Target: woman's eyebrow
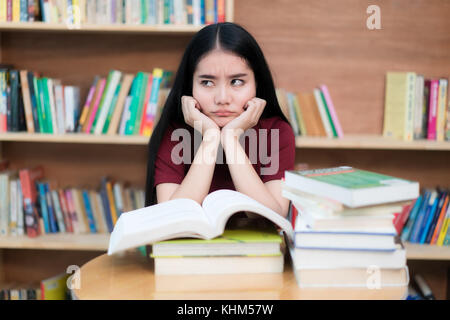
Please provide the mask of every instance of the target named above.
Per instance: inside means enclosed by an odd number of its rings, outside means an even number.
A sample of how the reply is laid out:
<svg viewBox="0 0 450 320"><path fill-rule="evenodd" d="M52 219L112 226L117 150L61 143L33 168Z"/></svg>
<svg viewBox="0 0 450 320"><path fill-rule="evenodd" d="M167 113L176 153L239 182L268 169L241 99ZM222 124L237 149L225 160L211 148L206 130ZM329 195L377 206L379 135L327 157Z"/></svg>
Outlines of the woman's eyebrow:
<svg viewBox="0 0 450 320"><path fill-rule="evenodd" d="M217 77L213 75L205 74L204 74L197 76L200 78L210 79L214 80L218 78ZM235 74L228 76L228 78L238 78L247 76L247 74L245 73L239 73Z"/></svg>

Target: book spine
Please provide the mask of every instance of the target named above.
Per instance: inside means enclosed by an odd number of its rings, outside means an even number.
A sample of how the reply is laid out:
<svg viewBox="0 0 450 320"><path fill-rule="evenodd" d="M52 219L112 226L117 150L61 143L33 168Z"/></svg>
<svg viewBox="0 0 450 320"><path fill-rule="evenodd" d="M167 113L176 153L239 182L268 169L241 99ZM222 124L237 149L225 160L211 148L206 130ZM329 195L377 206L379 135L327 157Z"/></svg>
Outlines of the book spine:
<svg viewBox="0 0 450 320"><path fill-rule="evenodd" d="M424 243L429 244L431 244L431 242L434 232L436 228L439 217L445 201L446 195L444 191L441 195L434 214L431 220L430 226L427 232L427 234Z"/></svg>
<svg viewBox="0 0 450 320"><path fill-rule="evenodd" d="M116 209L113 191L112 189L112 185L111 181L106 181L106 191L112 218L114 226L115 225L118 219L117 211Z"/></svg>
<svg viewBox="0 0 450 320"><path fill-rule="evenodd" d="M97 233L96 224L93 213L92 208L87 190L83 190L82 192L84 204L85 206L87 218L88 219L89 229L91 233Z"/></svg>
<svg viewBox="0 0 450 320"><path fill-rule="evenodd" d="M438 106L436 122L436 141L445 141L445 130L446 120L445 118L447 102L447 93L448 83L447 79L439 79L438 102Z"/></svg>
<svg viewBox="0 0 450 320"><path fill-rule="evenodd" d="M0 70L0 132L6 132L7 130L7 118L6 120L7 108L7 70Z"/></svg>
<svg viewBox="0 0 450 320"><path fill-rule="evenodd" d="M111 71L111 76L108 84L105 90L105 96L102 100L102 104L99 108L99 114L97 123L95 124L95 128L93 132L95 134L101 134L107 117L110 110L113 108L112 103L116 89L119 84L121 76L122 76L121 72L116 70Z"/></svg>
<svg viewBox="0 0 450 320"><path fill-rule="evenodd" d="M52 203L51 195L51 191L48 183L44 183L45 194L46 200L46 204L48 212L49 221L50 227L50 232L55 233L59 232L58 227L58 223L56 215L54 211L54 207Z"/></svg>
<svg viewBox="0 0 450 320"><path fill-rule="evenodd" d="M143 80L144 76L143 72L138 72L138 73L135 79L135 83L133 84L132 91L132 99L130 107L130 117L127 122L125 132L126 135L131 135L134 133L135 121L137 116L138 108L138 104L140 99L140 95L142 88Z"/></svg>
<svg viewBox="0 0 450 320"><path fill-rule="evenodd" d="M406 95L407 93L406 99L405 126L403 134L403 139L406 141L412 141L414 132L414 119L413 119L415 100L415 84L416 74L412 72L407 72Z"/></svg>
<svg viewBox="0 0 450 320"><path fill-rule="evenodd" d="M33 73L28 71L27 75L29 88L29 92L32 110L32 115L34 127L35 132L37 133L41 132L41 129L39 125L39 118L37 106L37 95Z"/></svg>
<svg viewBox="0 0 450 320"><path fill-rule="evenodd" d="M134 123L133 130L132 134L137 135L139 134L139 132L143 116L143 109L145 101L145 98L149 89L149 75L148 73L144 73L143 75L141 89L138 94L139 94L139 99L137 103L136 115L135 115L134 119Z"/></svg>
<svg viewBox="0 0 450 320"><path fill-rule="evenodd" d="M410 239L411 233L418 213L424 200L422 195L419 195L419 196L415 202L413 209L411 211L408 219L405 226L402 231L401 238L402 241L406 241Z"/></svg>
<svg viewBox="0 0 450 320"><path fill-rule="evenodd" d="M50 102L48 86L48 78L42 78L41 81L42 88L43 94L43 104L44 108L43 113L46 124L46 133L54 133L54 130L52 122L52 115L50 106Z"/></svg>
<svg viewBox="0 0 450 320"><path fill-rule="evenodd" d="M7 1L3 0L4 1L0 1L0 22L7 22L7 16L6 18L7 8Z"/></svg>
<svg viewBox="0 0 450 320"><path fill-rule="evenodd" d="M414 134L413 139L420 139L424 138L424 133L422 127L423 112L424 96L424 75L416 75L415 98L415 102L414 125Z"/></svg>
<svg viewBox="0 0 450 320"><path fill-rule="evenodd" d="M66 131L66 127L68 130L69 133L71 128L67 126L66 121L67 118L65 112L63 86L64 85L58 84L54 86L55 103L57 118L57 123L58 133L63 135Z"/></svg>
<svg viewBox="0 0 450 320"><path fill-rule="evenodd" d="M44 101L42 87L42 81L36 77L35 76L34 81L36 92L37 109L39 126L41 134L42 133L47 133L47 126L44 107L43 102Z"/></svg>
<svg viewBox="0 0 450 320"><path fill-rule="evenodd" d="M102 130L102 134L106 134L108 131L112 118L117 107L118 98L121 88L121 83L119 83L116 88L113 99L112 98L111 106L108 112L108 114L104 125Z"/></svg>
<svg viewBox="0 0 450 320"><path fill-rule="evenodd" d="M297 95L292 93L290 93L293 105L297 116L298 124L301 135L307 136L308 134L305 123L304 115L302 114L301 109L298 102Z"/></svg>
<svg viewBox="0 0 450 320"><path fill-rule="evenodd" d="M338 137L341 138L344 136L342 128L339 120L330 94L327 86L326 85L322 85L321 84L320 89L324 97L329 111L331 116L332 122L334 123L336 132Z"/></svg>
<svg viewBox="0 0 450 320"><path fill-rule="evenodd" d="M334 124L332 120L332 118L322 91L319 90L320 96L320 98L323 104L326 114L329 125L330 124L333 136L334 137L338 137L336 129Z"/></svg>
<svg viewBox="0 0 450 320"><path fill-rule="evenodd" d="M151 77L152 83L151 92L144 124L141 131L141 135L150 136L153 129L157 107L162 78L163 74L163 69L155 68Z"/></svg>
<svg viewBox="0 0 450 320"><path fill-rule="evenodd" d="M327 136L327 137L331 138L335 135L333 135L333 131L330 123L328 119L327 113L325 109L325 107L321 98L320 90L316 88L313 91L314 95L319 111Z"/></svg>
<svg viewBox="0 0 450 320"><path fill-rule="evenodd" d="M64 190L60 189L58 191L59 202L64 219L64 223L66 227L66 231L70 233L74 232L72 223L71 218L70 212L68 208L67 199L66 199Z"/></svg>
<svg viewBox="0 0 450 320"><path fill-rule="evenodd" d="M74 234L79 234L81 233L78 220L75 206L72 191L71 189L66 189L65 192L65 197L66 195L68 209L70 216L72 226Z"/></svg>
<svg viewBox="0 0 450 320"><path fill-rule="evenodd" d="M439 83L437 79L432 79L430 85L429 109L428 116L428 128L427 139L430 140L436 140L436 123L437 111L438 95Z"/></svg>
<svg viewBox="0 0 450 320"><path fill-rule="evenodd" d="M8 225L10 235L15 236L17 236L17 222L18 218L17 211L17 180L13 179L9 181L8 189L9 187L9 227Z"/></svg>
<svg viewBox="0 0 450 320"><path fill-rule="evenodd" d="M139 132L137 132L141 135L143 135L143 131L145 126L151 127L152 125L152 121L151 123L152 118L150 111L149 105L151 92L152 88L153 76L151 73L148 77L147 86L144 101L144 105L142 114L141 121L139 128Z"/></svg>
<svg viewBox="0 0 450 320"><path fill-rule="evenodd" d="M447 211L445 217L443 226L438 238L437 243L438 246L443 246L445 240L448 235L449 228L450 222L450 204L447 208Z"/></svg>
<svg viewBox="0 0 450 320"><path fill-rule="evenodd" d="M64 233L66 232L66 226L65 228L64 218L61 209L60 202L59 204L58 192L55 190L51 190L50 192L52 200L53 205L53 209L55 213L57 221L59 232Z"/></svg>
<svg viewBox="0 0 450 320"><path fill-rule="evenodd" d="M54 83L52 79L48 78L47 81L49 103L51 118L51 120L53 131L52 133L58 133L58 129L57 116L55 104L54 93Z"/></svg>
<svg viewBox="0 0 450 320"><path fill-rule="evenodd" d="M432 239L430 243L431 244L433 245L436 244L441 230L442 230L443 223L444 221L447 208L449 205L449 199L450 195L448 193L447 195L437 222L436 227L434 231Z"/></svg>
<svg viewBox="0 0 450 320"><path fill-rule="evenodd" d="M425 240L428 229L430 224L430 220L433 216L436 209L437 204L439 200L439 195L437 192L433 192L433 194L431 198L423 219L423 220L420 227L418 237L416 241L418 243L423 244Z"/></svg>
<svg viewBox="0 0 450 320"><path fill-rule="evenodd" d="M86 133L90 133L93 125L94 120L96 116L97 111L100 103L101 97L102 99L104 88L105 88L106 78L105 80L104 78L100 80L99 92L97 96L96 95L96 99L94 102L93 109L89 119L88 118L88 123L86 127Z"/></svg>
<svg viewBox="0 0 450 320"><path fill-rule="evenodd" d="M30 90L28 83L27 71L25 70L21 70L20 73L20 77L22 93L24 104L25 110L25 114L27 130L28 133L33 133L35 132L34 125L32 109L31 103Z"/></svg>
<svg viewBox="0 0 450 320"><path fill-rule="evenodd" d="M47 234L51 233L49 218L49 216L47 208L45 192L45 188L44 183L37 183L37 185L39 189L39 195L41 212L44 223L44 226L45 234Z"/></svg>
<svg viewBox="0 0 450 320"><path fill-rule="evenodd" d="M94 118L90 132L90 133L94 133L96 128L97 123L99 120L103 111L106 98L108 95L110 88L112 84L112 80L113 72L115 71L110 71L108 74L103 92Z"/></svg>
<svg viewBox="0 0 450 320"><path fill-rule="evenodd" d="M295 136L300 136L301 134L300 129L298 125L297 117L295 109L293 103L292 94L289 92L286 93L287 98L290 117L292 120L291 125L293 129Z"/></svg>
<svg viewBox="0 0 450 320"><path fill-rule="evenodd" d="M425 215L428 208L429 207L431 207L430 202L435 200L431 198L433 197L434 193L428 191L427 191L424 196L422 205L418 213L414 223L413 229L410 236L409 241L412 243L417 243L419 240L419 233L424 219L424 215Z"/></svg>
<svg viewBox="0 0 450 320"><path fill-rule="evenodd" d="M101 188L100 193L103 206L107 224L108 231L111 233L113 231L114 227L114 226L111 215L108 199L105 188Z"/></svg>
<svg viewBox="0 0 450 320"><path fill-rule="evenodd" d="M20 179L20 177L17 181L17 193L18 197L17 202L18 213L17 230L17 234L22 237L25 233L24 218L25 218L24 213L23 201L23 197Z"/></svg>

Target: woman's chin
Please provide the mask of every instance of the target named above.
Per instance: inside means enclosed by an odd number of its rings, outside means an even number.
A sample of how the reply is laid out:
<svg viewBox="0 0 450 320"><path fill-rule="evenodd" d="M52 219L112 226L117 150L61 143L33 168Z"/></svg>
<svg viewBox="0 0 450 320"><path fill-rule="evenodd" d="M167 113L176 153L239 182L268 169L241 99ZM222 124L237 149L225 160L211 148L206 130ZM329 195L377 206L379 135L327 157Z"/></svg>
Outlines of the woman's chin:
<svg viewBox="0 0 450 320"><path fill-rule="evenodd" d="M219 128L223 128L225 126L235 118L236 117L218 117L214 119L215 123L217 124Z"/></svg>

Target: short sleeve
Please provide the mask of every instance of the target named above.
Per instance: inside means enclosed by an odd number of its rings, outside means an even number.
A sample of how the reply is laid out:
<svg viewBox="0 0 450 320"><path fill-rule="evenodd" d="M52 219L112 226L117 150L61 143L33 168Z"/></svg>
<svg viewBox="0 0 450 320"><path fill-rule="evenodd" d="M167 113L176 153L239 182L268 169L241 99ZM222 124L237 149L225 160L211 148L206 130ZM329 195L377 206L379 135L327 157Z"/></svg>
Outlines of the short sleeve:
<svg viewBox="0 0 450 320"><path fill-rule="evenodd" d="M171 140L172 134L175 128L171 124L167 130L162 140L156 156L154 176L154 187L161 183L174 183L181 184L184 178L185 174L185 170L184 165L182 161L177 161L177 155L173 154L176 158L174 160L172 156L172 150L181 142L176 140L174 141ZM182 150L180 155L182 158Z"/></svg>
<svg viewBox="0 0 450 320"><path fill-rule="evenodd" d="M268 158L261 161L260 175L261 179L264 183L273 180L281 180L284 176L285 170L294 170L295 158L295 136L291 127L291 126L280 118L276 119L268 130L267 139L268 153L267 151Z"/></svg>

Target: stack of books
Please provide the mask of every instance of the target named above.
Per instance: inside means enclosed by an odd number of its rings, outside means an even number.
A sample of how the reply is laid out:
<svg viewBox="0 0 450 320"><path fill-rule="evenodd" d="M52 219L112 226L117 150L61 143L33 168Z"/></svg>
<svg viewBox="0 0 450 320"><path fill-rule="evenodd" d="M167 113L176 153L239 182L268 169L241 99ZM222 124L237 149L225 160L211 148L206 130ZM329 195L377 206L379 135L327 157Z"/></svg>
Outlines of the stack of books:
<svg viewBox="0 0 450 320"><path fill-rule="evenodd" d="M409 280L405 249L397 236L394 220L396 216L400 216L403 211L410 210L419 193L419 183L349 167L338 167L313 170L286 172L282 195L291 200L291 219L295 233L294 241L289 246L296 278L299 287L358 287L372 289L377 289L386 287L407 288Z"/></svg>
<svg viewBox="0 0 450 320"><path fill-rule="evenodd" d="M280 247L282 239L274 227L268 230L250 229L228 229L220 236L211 240L195 239L178 239L159 242L154 244L151 256L155 262L155 275L206 274L231 274L254 273L281 273L283 269L283 256Z"/></svg>

